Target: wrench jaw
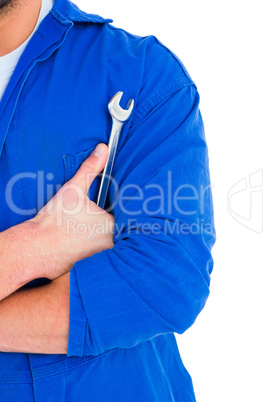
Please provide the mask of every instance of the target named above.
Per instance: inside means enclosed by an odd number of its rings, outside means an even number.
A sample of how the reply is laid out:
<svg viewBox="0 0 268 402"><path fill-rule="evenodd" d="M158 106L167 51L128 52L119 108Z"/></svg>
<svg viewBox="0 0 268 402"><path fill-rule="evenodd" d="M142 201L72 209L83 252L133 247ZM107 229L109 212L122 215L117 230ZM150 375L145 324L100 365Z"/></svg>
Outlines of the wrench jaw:
<svg viewBox="0 0 268 402"><path fill-rule="evenodd" d="M134 107L134 99L129 99L127 105L126 104L126 109L130 111L130 115L131 114Z"/></svg>
<svg viewBox="0 0 268 402"><path fill-rule="evenodd" d="M108 108L111 115L113 117L117 120L121 122L126 122L130 117L132 113L134 106L134 99L129 99L128 103L127 104L126 109L121 108L120 103L123 93L124 92L120 91L115 95L113 97L108 104Z"/></svg>

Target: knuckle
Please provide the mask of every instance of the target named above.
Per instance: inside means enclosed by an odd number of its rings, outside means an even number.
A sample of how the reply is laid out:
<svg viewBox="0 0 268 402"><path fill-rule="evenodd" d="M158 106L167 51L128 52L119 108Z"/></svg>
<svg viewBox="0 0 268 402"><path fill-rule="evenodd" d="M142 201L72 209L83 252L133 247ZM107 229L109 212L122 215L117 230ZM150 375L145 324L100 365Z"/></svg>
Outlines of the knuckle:
<svg viewBox="0 0 268 402"><path fill-rule="evenodd" d="M80 169L85 170L86 172L90 170L91 171L95 171L97 167L95 163L91 160L93 159L88 159L84 161L81 165Z"/></svg>

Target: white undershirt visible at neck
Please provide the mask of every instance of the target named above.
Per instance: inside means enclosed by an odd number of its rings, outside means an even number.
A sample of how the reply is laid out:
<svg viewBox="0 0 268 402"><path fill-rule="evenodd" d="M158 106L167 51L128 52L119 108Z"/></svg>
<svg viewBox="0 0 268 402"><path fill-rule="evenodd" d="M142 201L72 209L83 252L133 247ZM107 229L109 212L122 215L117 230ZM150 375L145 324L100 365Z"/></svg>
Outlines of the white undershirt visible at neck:
<svg viewBox="0 0 268 402"><path fill-rule="evenodd" d="M2 97L10 79L19 59L21 56L31 38L38 28L41 22L44 18L49 12L53 6L54 0L42 0L42 3L38 19L34 29L31 34L26 40L25 42L12 52L0 57L0 102Z"/></svg>

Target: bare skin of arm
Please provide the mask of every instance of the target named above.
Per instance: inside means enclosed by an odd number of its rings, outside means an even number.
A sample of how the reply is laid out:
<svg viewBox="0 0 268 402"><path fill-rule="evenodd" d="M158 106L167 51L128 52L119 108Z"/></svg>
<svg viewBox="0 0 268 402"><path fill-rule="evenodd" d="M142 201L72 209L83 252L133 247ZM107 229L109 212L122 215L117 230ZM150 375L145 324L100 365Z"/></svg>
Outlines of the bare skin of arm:
<svg viewBox="0 0 268 402"><path fill-rule="evenodd" d="M56 354L67 354L69 325L69 273L67 273L47 285L36 288L19 290L0 302L0 352L6 352Z"/></svg>
<svg viewBox="0 0 268 402"><path fill-rule="evenodd" d="M75 262L90 256L105 249L113 247L113 216L105 212L87 197L88 190L93 180L104 167L108 154L107 145L101 144L102 153L94 153L85 161L72 179L64 185L48 204L39 212L35 218L2 233L0 266L1 280L0 291L1 295L0 308L0 352L50 353L66 353L68 340L69 310L69 272ZM33 279L42 277L50 278L52 282L45 286L32 289L23 289L16 291L19 287ZM87 225L88 231L81 234L74 230L68 231L68 222L70 218L78 225L82 223Z"/></svg>

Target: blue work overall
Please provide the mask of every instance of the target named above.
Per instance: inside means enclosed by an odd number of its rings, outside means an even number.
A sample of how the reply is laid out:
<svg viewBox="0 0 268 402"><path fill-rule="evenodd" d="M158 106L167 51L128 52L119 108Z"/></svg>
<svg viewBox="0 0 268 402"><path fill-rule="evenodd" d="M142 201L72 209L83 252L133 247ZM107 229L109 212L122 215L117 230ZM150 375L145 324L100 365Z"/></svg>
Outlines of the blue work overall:
<svg viewBox="0 0 268 402"><path fill-rule="evenodd" d="M94 255L76 263L70 274L70 317L67 355L62 354L0 353L0 401L46 402L51 401L141 402L160 401L190 402L195 400L192 380L182 362L174 333L182 334L192 325L203 308L209 294L210 276L213 266L211 251L215 238L207 143L199 107L199 95L195 84L179 59L154 36L139 37L113 26L111 20L85 13L68 0L56 0L51 12L46 16L29 42L18 63L0 103L0 231L32 218L76 171L98 143L108 143L111 127L111 120L107 106L110 99L119 91L123 91L122 108L131 97L135 100L135 108L130 120L124 126L118 147L113 173L116 186L110 185L108 201L111 205L116 198L118 188L125 188L124 208L117 202L113 207L116 227L113 248ZM98 176L90 190L90 198L96 202L100 180ZM12 199L7 199L6 188L13 177ZM42 174L44 193L40 198L37 184ZM26 286L45 286L45 279L38 279ZM165 198L159 205L159 193ZM147 232L141 228L147 224Z"/></svg>

